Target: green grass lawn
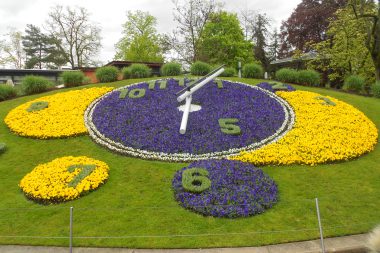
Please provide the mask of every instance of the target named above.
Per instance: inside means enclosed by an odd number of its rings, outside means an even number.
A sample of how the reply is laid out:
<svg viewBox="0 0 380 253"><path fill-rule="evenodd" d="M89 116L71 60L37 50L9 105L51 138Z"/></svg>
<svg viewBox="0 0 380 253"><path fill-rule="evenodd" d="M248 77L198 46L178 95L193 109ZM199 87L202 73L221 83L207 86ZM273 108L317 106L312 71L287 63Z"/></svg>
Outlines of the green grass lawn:
<svg viewBox="0 0 380 253"><path fill-rule="evenodd" d="M7 144L8 150L0 156L0 244L55 245L68 246L69 222L69 207L74 206L74 237L74 246L92 246L146 248L191 248L253 246L319 238L319 233L314 198L319 197L324 234L329 237L366 232L380 222L380 145L372 152L352 161L316 166L267 166L262 169L275 180L279 187L279 203L263 214L248 218L230 219L204 217L184 209L175 202L171 188L173 174L187 164L149 161L114 154L94 143L89 136L83 136L64 139L38 140L16 136L10 132L4 122L4 118L11 109L32 99L62 91L53 91L47 93L14 99L0 103L0 141ZM48 162L56 158L69 155L83 155L104 161L110 166L110 178L106 184L94 192L77 200L57 205L42 206L26 199L18 186L19 181L38 164ZM351 104L363 112L380 128L380 99L370 98L324 89L296 86L297 90L308 90L331 96ZM116 82L106 85L117 87L136 82L142 79ZM240 81L255 85L259 80L233 78ZM45 236L51 238L33 238L36 236ZM87 238L94 237L110 237L101 239ZM93 87L97 84L80 87Z"/></svg>

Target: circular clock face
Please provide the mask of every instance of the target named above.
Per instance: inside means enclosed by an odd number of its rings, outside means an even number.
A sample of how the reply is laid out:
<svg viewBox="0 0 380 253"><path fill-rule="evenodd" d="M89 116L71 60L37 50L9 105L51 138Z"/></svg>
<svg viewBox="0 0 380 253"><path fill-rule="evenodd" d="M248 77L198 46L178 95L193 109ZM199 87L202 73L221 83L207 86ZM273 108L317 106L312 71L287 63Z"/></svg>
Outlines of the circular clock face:
<svg viewBox="0 0 380 253"><path fill-rule="evenodd" d="M260 88L240 83L219 80L211 81L192 95L192 103L188 119L186 134L180 134L179 130L183 113L184 102L178 104L176 92L184 88L185 83L190 82L186 80L167 79L138 83L115 90L94 101L87 110L85 116L86 125L92 138L98 143L110 149L120 153L150 159L185 161L225 157L238 153L244 150L252 150L261 147L282 137L286 132L290 130L294 122L294 114L290 106L275 94Z"/></svg>

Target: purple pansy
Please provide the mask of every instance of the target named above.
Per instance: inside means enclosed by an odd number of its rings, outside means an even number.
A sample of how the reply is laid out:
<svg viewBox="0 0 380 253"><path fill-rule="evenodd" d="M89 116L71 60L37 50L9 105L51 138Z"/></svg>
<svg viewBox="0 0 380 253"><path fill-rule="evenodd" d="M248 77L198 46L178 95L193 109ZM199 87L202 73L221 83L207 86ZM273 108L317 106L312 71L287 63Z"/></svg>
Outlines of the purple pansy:
<svg viewBox="0 0 380 253"><path fill-rule="evenodd" d="M195 162L177 172L174 176L172 183L175 199L183 207L206 216L223 217L231 218L252 216L263 212L267 209L272 207L277 201L278 188L274 181L260 169L255 168L252 164L222 159L223 160L207 160ZM182 185L182 175L183 171L190 168L202 168L208 171L208 177L211 182L211 187L200 193L192 193L185 190Z"/></svg>

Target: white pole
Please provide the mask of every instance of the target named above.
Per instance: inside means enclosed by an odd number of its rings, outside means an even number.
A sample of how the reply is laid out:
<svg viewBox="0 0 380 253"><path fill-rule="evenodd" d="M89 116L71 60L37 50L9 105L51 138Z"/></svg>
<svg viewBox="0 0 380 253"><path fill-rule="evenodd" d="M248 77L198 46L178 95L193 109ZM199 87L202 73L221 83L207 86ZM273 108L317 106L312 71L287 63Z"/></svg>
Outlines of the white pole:
<svg viewBox="0 0 380 253"><path fill-rule="evenodd" d="M192 99L192 95L190 94L186 99L185 109L184 110L182 119L180 129L180 134L185 134L187 126L189 112L190 112L191 103Z"/></svg>
<svg viewBox="0 0 380 253"><path fill-rule="evenodd" d="M323 232L321 220L319 206L318 198L315 198L316 207L317 211L317 215L319 227L320 233L321 245L322 253L325 253L325 248L324 243Z"/></svg>
<svg viewBox="0 0 380 253"><path fill-rule="evenodd" d="M241 78L241 63L239 60L238 67L238 77Z"/></svg>
<svg viewBox="0 0 380 253"><path fill-rule="evenodd" d="M179 102L182 102L184 100L189 96L199 89L201 88L207 83L224 72L224 68L221 68L220 70L206 78L206 79L199 83L195 86L189 91L187 91L177 98L178 103Z"/></svg>
<svg viewBox="0 0 380 253"><path fill-rule="evenodd" d="M72 253L73 251L73 207L70 207L70 229L69 234L70 232L69 239L69 252Z"/></svg>

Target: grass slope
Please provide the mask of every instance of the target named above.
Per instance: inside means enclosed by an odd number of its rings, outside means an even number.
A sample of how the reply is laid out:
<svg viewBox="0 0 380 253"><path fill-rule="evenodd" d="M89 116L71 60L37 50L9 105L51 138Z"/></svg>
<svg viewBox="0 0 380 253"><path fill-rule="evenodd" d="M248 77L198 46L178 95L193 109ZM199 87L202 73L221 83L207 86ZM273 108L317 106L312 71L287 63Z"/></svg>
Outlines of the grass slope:
<svg viewBox="0 0 380 253"><path fill-rule="evenodd" d="M272 167L268 166L263 168L279 185L280 201L275 207L260 215L248 218L234 219L225 219L204 217L185 210L175 203L170 185L174 173L187 164L150 161L121 156L110 152L96 144L87 136L49 140L36 140L17 136L11 133L2 120L10 110L25 102L38 97L52 94L60 91L47 93L0 102L0 141L8 144L8 151L0 156L0 244L55 245L68 246L69 222L69 207L74 206L74 236L79 237L74 239L74 246L99 246L145 248L182 248L252 246L318 238L318 231L314 198L319 197L324 233L328 237L366 232L380 221L380 148L356 160L333 164L312 167L306 166L290 166ZM37 165L67 155L84 155L107 162L111 168L109 181L98 190L78 200L58 205L42 206L27 200L18 187L18 182ZM353 105L365 113L380 128L380 99L369 98L323 89L296 86L297 89L313 91L337 98ZM137 80L114 82L108 85L117 87L136 82ZM255 84L261 80L232 79ZM84 238L92 236L111 237L102 239ZM53 237L51 238L34 238L39 236ZM11 236L32 236L16 238Z"/></svg>

